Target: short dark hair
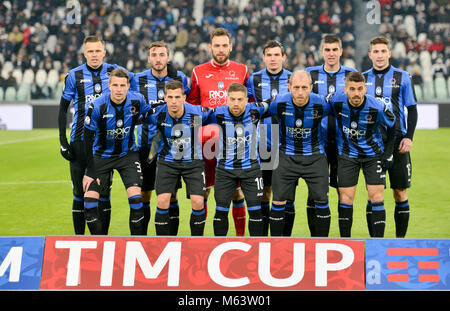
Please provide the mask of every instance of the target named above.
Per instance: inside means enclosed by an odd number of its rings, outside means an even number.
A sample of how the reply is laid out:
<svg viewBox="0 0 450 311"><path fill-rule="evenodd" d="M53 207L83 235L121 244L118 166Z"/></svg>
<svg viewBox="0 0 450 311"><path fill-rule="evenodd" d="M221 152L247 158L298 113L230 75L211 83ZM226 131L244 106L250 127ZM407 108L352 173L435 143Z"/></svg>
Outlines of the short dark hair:
<svg viewBox="0 0 450 311"><path fill-rule="evenodd" d="M181 82L177 80L169 80L165 85L164 90L166 94L168 90L182 89L182 94L184 94L184 88L182 82Z"/></svg>
<svg viewBox="0 0 450 311"><path fill-rule="evenodd" d="M112 76L113 77L126 78L128 83L129 81L129 75L127 71L121 68L117 68L113 70L110 73L109 81L111 81Z"/></svg>
<svg viewBox="0 0 450 311"><path fill-rule="evenodd" d="M379 44L383 44L387 45L387 46L389 50L391 49L390 44L390 43L389 39L383 36L378 36L371 39L370 44L369 51L370 51L373 45Z"/></svg>
<svg viewBox="0 0 450 311"><path fill-rule="evenodd" d="M338 43L341 48L342 48L342 42L340 38L337 35L333 34L325 34L322 39L321 42L321 49L322 49L324 44L337 43Z"/></svg>
<svg viewBox="0 0 450 311"><path fill-rule="evenodd" d="M355 71L356 72L351 72L347 75L346 79L346 83L349 82L366 82L364 75L362 73Z"/></svg>
<svg viewBox="0 0 450 311"><path fill-rule="evenodd" d="M227 29L223 28L217 28L213 30L210 35L210 42L212 42L212 39L216 36L227 36L231 43L231 36Z"/></svg>
<svg viewBox="0 0 450 311"><path fill-rule="evenodd" d="M247 89L244 85L235 82L230 84L227 90L227 93L234 92L245 92L243 93L247 94Z"/></svg>
<svg viewBox="0 0 450 311"><path fill-rule="evenodd" d="M104 46L105 44L105 43L100 37L93 35L92 35L85 37L85 39L83 41L83 45L90 42L101 42Z"/></svg>
<svg viewBox="0 0 450 311"><path fill-rule="evenodd" d="M268 41L267 41L263 48L263 55L265 55L265 53L266 49L278 47L281 49L282 55L285 55L285 51L283 46L279 41L275 40L270 40Z"/></svg>

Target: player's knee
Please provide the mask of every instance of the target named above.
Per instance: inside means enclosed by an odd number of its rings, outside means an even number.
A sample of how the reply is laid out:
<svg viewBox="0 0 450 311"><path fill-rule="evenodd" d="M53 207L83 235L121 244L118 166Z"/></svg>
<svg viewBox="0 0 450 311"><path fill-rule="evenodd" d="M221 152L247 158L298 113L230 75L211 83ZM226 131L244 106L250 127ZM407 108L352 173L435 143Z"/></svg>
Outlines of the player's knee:
<svg viewBox="0 0 450 311"><path fill-rule="evenodd" d="M158 194L157 203L158 208L163 209L165 210L169 208L170 202L170 193L168 194L164 193L159 195Z"/></svg>
<svg viewBox="0 0 450 311"><path fill-rule="evenodd" d="M397 202L403 202L407 200L408 200L407 191L406 189L394 189L393 192L394 200Z"/></svg>
<svg viewBox="0 0 450 311"><path fill-rule="evenodd" d="M94 198L98 200L100 196L98 191L88 190L84 195L84 199L86 200L88 198Z"/></svg>
<svg viewBox="0 0 450 311"><path fill-rule="evenodd" d="M243 193L241 189L237 189L239 190L236 190L233 196L233 200L240 200L244 199L244 197Z"/></svg>
<svg viewBox="0 0 450 311"><path fill-rule="evenodd" d="M261 200L263 202L270 202L271 195L272 191L272 187L270 186L266 186L268 187L264 187L263 194Z"/></svg>
<svg viewBox="0 0 450 311"><path fill-rule="evenodd" d="M200 210L204 208L204 197L199 195L192 195L190 196L192 208L194 210Z"/></svg>

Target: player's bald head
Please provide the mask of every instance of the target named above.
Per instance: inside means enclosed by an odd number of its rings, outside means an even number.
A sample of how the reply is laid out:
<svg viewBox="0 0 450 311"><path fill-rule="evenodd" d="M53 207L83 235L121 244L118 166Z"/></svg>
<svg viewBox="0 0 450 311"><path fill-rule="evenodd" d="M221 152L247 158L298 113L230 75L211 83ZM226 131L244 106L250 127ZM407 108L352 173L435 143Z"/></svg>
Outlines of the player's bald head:
<svg viewBox="0 0 450 311"><path fill-rule="evenodd" d="M312 85L312 79L310 75L307 71L303 70L295 70L291 75L289 79L289 83L294 85L294 81L298 81L299 80L303 82L304 81L308 81L310 85L311 83Z"/></svg>

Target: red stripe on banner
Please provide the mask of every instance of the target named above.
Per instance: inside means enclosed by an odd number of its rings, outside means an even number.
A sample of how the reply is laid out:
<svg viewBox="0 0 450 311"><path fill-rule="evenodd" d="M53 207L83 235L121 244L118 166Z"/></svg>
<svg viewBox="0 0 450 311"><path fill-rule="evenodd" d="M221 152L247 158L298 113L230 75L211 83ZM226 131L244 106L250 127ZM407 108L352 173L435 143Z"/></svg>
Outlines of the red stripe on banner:
<svg viewBox="0 0 450 311"><path fill-rule="evenodd" d="M387 251L387 255L392 256L436 256L440 253L439 252L437 248L388 248Z"/></svg>
<svg viewBox="0 0 450 311"><path fill-rule="evenodd" d="M438 275L432 274L434 275L425 275L421 274L423 275L419 275L419 282L440 282L440 276Z"/></svg>
<svg viewBox="0 0 450 311"><path fill-rule="evenodd" d="M388 275L388 282L409 282L409 276L406 274L392 274Z"/></svg>
<svg viewBox="0 0 450 311"><path fill-rule="evenodd" d="M418 268L421 269L439 269L439 262L435 261L419 261L418 264Z"/></svg>
<svg viewBox="0 0 450 311"><path fill-rule="evenodd" d="M388 261L387 264L387 268L390 269L408 269L408 262L406 261Z"/></svg>

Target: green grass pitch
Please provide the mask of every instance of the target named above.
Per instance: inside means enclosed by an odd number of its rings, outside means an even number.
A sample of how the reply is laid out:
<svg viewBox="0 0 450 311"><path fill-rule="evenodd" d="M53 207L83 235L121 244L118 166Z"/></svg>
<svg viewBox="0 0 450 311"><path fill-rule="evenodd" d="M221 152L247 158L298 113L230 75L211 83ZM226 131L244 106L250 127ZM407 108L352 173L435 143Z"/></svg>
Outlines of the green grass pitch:
<svg viewBox="0 0 450 311"><path fill-rule="evenodd" d="M71 216L72 193L68 162L60 156L57 129L17 131L0 131L0 236L74 235ZM409 199L411 207L410 223L406 238L450 238L450 197L449 192L450 170L450 128L437 130L416 130L412 153L412 187L409 191ZM112 217L109 235L129 236L128 220L129 210L125 189L118 174L116 172L111 196L112 208ZM363 176L361 174L354 205L354 218L352 232L352 238L368 238L368 234L365 216L365 208L367 197ZM293 236L298 237L309 237L306 215L306 184L300 180L296 196L296 213ZM190 204L185 195L185 186L179 191L180 209L180 223L179 236L190 236L189 221L191 210ZM395 229L393 215L394 205L389 183L385 192L385 202L387 217L385 238L395 238ZM337 198L335 188L330 188L329 199L332 216L330 237L339 237L337 214ZM212 220L215 208L214 198L211 196L208 203L208 215L204 236L213 236ZM154 215L157 197L153 196L151 202L152 217L149 227L148 235L155 235L154 222ZM234 225L230 214L230 223L229 236L235 236Z"/></svg>

